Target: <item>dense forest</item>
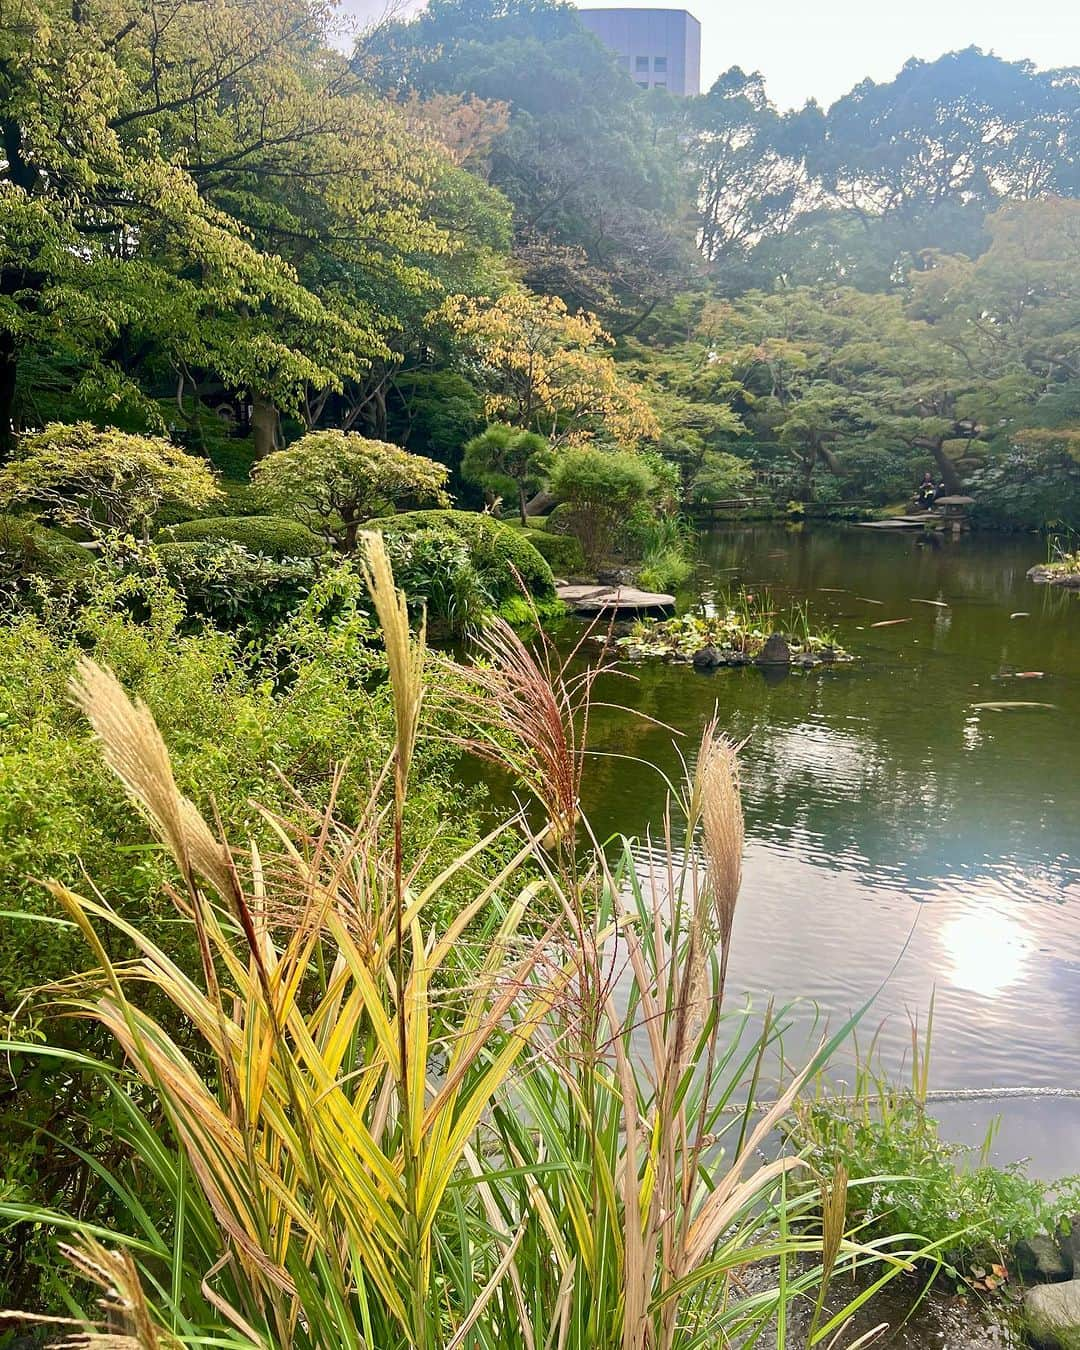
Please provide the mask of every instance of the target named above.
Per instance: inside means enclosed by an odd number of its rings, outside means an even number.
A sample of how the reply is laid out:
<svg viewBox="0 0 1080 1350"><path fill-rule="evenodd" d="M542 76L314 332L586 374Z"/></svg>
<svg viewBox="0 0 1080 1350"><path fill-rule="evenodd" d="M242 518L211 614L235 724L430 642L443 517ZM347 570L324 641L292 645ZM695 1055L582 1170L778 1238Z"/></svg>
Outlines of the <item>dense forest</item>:
<svg viewBox="0 0 1080 1350"><path fill-rule="evenodd" d="M759 76L730 69L699 99L640 91L564 4L436 0L413 22L389 22L362 36L350 61L328 46L331 13L301 0L76 7L20 0L0 29L4 145L0 451L10 455L17 431L63 420L164 433L231 472L314 429L356 430L447 464L458 493L462 446L492 418L563 443L617 444L677 464L685 498L728 497L762 473L792 499L902 500L927 468L953 491L969 488L989 522L1029 527L1080 522L1076 427L1080 408L1080 71L1040 71L970 49L907 65L890 84L861 83L832 107L777 113Z"/></svg>

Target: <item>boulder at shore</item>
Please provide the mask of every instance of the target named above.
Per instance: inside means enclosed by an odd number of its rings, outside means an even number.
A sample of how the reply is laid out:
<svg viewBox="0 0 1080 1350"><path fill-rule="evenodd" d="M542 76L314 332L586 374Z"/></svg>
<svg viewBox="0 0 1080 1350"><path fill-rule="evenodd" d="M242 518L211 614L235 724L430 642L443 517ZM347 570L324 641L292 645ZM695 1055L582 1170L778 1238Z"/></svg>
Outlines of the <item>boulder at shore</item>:
<svg viewBox="0 0 1080 1350"><path fill-rule="evenodd" d="M769 636L756 660L757 665L789 665L791 661L791 651L788 643L784 637L776 632Z"/></svg>
<svg viewBox="0 0 1080 1350"><path fill-rule="evenodd" d="M1080 1280L1073 1279L1064 1282L1035 1285L1024 1293L1024 1307L1026 1326L1029 1334L1036 1343L1059 1350L1080 1350Z"/></svg>

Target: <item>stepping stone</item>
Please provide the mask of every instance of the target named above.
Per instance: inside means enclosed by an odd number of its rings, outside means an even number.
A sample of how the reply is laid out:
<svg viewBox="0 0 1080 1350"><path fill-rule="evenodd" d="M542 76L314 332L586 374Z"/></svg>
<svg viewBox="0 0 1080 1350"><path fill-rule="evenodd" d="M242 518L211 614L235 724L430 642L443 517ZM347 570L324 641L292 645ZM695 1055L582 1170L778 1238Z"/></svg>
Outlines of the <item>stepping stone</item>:
<svg viewBox="0 0 1080 1350"><path fill-rule="evenodd" d="M643 591L630 586L576 585L557 586L557 595L579 614L591 615L648 611L674 608L675 602L674 595Z"/></svg>

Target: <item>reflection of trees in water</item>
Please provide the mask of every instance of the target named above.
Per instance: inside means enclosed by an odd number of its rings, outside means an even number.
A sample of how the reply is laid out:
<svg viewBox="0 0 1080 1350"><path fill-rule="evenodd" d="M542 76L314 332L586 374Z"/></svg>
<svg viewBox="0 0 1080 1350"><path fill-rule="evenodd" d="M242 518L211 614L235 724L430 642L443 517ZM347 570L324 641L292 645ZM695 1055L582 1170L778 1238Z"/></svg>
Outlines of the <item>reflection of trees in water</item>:
<svg viewBox="0 0 1080 1350"><path fill-rule="evenodd" d="M604 678L596 696L634 708L687 733L678 742L688 754L714 703L732 735L749 738L744 760L746 813L751 834L827 862L831 858L887 870L910 884L959 873L986 874L1007 859L1022 869L1040 869L1060 887L1076 875L1067 859L1078 850L1073 736L1080 700L1071 675L1080 661L1073 597L1053 596L1025 581L1033 541L966 538L935 551L916 549L912 540L850 530L792 534L776 527L706 535L701 552L717 566L751 561L762 579L811 600L825 614L854 607L851 598L816 589L841 586L887 601L884 607L861 607L857 620L840 621L841 639L863 656L855 666L792 676L770 688L757 670L721 671L707 678L682 667L643 663L632 681ZM640 832L661 822L666 788L658 773L622 759L596 758L586 773L585 805L600 831ZM592 742L597 749L654 763L673 777L682 773L671 733L625 713L596 709ZM1055 713L975 714L973 701L1042 698L1060 705ZM1062 678L1027 684L991 678L1005 667L1043 669ZM954 599L957 608L942 611L910 603L916 597ZM912 624L873 631L874 619L911 614ZM1030 620L1010 620L1015 610L1029 610Z"/></svg>

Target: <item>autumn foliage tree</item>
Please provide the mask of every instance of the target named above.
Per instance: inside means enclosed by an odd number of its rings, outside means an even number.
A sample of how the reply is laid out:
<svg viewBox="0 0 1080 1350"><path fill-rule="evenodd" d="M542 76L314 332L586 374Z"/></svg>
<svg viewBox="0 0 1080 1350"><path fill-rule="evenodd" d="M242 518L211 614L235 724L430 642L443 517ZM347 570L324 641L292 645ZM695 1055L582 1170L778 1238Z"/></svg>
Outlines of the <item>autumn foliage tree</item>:
<svg viewBox="0 0 1080 1350"><path fill-rule="evenodd" d="M442 312L475 360L486 391L487 415L545 436L554 447L591 440L601 429L607 437L630 447L658 437L660 428L655 416L637 388L622 375L611 354L611 340L594 315L570 312L562 300L514 289L488 302L456 296L445 303Z"/></svg>

